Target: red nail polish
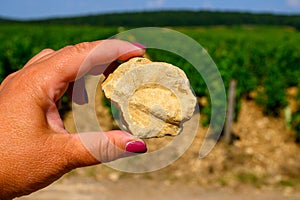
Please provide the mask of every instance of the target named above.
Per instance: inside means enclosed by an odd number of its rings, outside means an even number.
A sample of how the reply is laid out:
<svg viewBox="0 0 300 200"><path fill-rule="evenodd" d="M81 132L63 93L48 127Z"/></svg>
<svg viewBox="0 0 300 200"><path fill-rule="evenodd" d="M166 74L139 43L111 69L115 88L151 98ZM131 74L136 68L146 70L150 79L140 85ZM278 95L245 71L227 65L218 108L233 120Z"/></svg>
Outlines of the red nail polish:
<svg viewBox="0 0 300 200"><path fill-rule="evenodd" d="M142 49L146 49L147 47L144 45L137 42L132 42L132 44Z"/></svg>
<svg viewBox="0 0 300 200"><path fill-rule="evenodd" d="M145 153L147 150L146 144L144 142L140 141L132 141L127 143L125 148L127 152L136 153Z"/></svg>

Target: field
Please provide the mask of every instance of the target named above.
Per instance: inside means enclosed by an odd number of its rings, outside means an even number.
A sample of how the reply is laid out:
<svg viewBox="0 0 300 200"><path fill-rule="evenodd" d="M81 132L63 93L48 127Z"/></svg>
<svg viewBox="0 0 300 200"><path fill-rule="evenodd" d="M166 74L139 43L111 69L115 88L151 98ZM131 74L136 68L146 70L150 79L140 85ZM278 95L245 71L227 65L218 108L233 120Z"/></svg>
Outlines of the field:
<svg viewBox="0 0 300 200"><path fill-rule="evenodd" d="M178 27L174 29L179 31L193 38L206 49L216 64L221 74L226 88L228 88L230 80L234 79L238 82L236 98L238 102L236 106L237 119L241 103L242 97L255 100L263 108L265 115L280 116L285 112L285 116L287 120L287 126L293 127L298 132L297 139L300 140L300 112L298 108L300 95L292 97L296 106L288 106L289 100L287 93L287 89L293 87L300 87L300 45L300 33L295 29L291 27L261 26L234 26L230 27L220 26L215 26L211 27ZM118 27L106 27L55 25L6 24L0 26L0 51L2 52L0 56L0 81L9 74L20 68L34 55L45 48L51 48L56 50L64 46L81 42L108 38L118 33ZM205 125L209 124L210 114L211 114L209 96L207 87L200 74L196 72L193 66L180 57L171 53L149 48L148 53L152 60L170 62L182 68L186 73L190 80L192 87L199 98L207 98L206 103L202 105L203 123Z"/></svg>
<svg viewBox="0 0 300 200"><path fill-rule="evenodd" d="M155 61L169 62L180 67L185 71L198 98L201 109L202 124L192 145L180 159L168 167L153 173L133 174L119 172L102 165L73 171L51 188L32 197L34 199L49 199L49 195L58 200L57 194L67 198L76 194L82 198L102 193L111 198L111 190L117 189L113 194L117 196L124 195L129 196L138 191L140 196L144 199L145 194L160 195L155 199L165 199L164 192L167 191L167 196L176 196L177 187L186 188L182 192L187 194L187 199L197 199L198 195L211 195L211 199L221 198L228 195L228 199L242 199L250 192L256 198L257 189L263 189L259 195L261 199L281 199L294 192L298 193L300 184L300 148L298 143L300 139L300 64L300 32L291 27L277 26L243 26L180 27L172 28L191 37L204 47L217 65L227 91L230 80L237 79L236 112L235 123L232 130L238 138L230 146L220 142L206 159L198 159L199 151L211 115L209 94L205 83L202 78L186 60L174 54L156 49L147 49L148 56ZM64 46L81 42L110 38L122 29L118 27L99 27L84 25L78 26L62 25L14 24L0 25L0 81L14 71L19 69L34 55L46 47L56 50ZM107 130L115 128L107 107L100 104L96 111L99 118L99 123ZM71 133L76 131L72 119L72 112L64 110L65 125ZM166 144L169 140L146 140L150 152ZM133 183L138 181L144 183L153 189L145 191L145 187L137 186ZM209 187L217 188L218 192L205 193ZM219 189L224 187L230 187L231 194ZM89 126L88 118L85 118L82 124ZM96 102L102 102L102 97L100 93ZM203 193L199 189L199 185L204 188ZM162 190L154 190L158 185ZM82 187L83 182L89 183ZM185 198L178 195L178 199ZM249 184L253 189L248 189ZM265 192L265 196L260 196ZM189 196L195 194L193 198Z"/></svg>
<svg viewBox="0 0 300 200"><path fill-rule="evenodd" d="M100 39L104 39L108 38L117 33L117 28L110 27L100 28L86 26L68 26L60 25L62 26L48 25L47 26L41 25L22 25L0 25L0 38L1 42L0 47L1 54L0 57L0 80L2 81L5 76L18 69L22 67L29 59L40 51L45 48L50 48L57 50L67 45L70 45L86 41L92 41Z"/></svg>

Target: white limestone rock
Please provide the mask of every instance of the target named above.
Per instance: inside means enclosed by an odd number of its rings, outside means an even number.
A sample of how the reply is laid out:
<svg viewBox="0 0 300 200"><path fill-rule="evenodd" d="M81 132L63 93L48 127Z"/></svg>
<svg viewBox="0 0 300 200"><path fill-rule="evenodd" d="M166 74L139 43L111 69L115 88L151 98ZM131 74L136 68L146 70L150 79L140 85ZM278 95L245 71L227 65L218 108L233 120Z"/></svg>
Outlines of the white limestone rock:
<svg viewBox="0 0 300 200"><path fill-rule="evenodd" d="M167 63L159 62L152 62L145 58L134 58L120 65L102 84L102 88L106 97L109 99L118 107L122 114L124 124L129 132L140 138L145 138L162 137L167 135L176 136L181 132L183 123L191 118L195 110L196 102L196 98L191 91L189 82L184 72L179 68Z"/></svg>

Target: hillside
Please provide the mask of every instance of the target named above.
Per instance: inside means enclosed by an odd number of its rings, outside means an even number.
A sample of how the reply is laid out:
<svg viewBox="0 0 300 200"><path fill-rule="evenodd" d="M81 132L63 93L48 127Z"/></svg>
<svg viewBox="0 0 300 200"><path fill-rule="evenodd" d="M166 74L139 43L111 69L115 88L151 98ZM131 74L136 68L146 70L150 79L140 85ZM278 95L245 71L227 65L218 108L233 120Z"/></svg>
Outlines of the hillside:
<svg viewBox="0 0 300 200"><path fill-rule="evenodd" d="M13 20L5 18L2 18L0 15L0 24L7 24L14 23L18 23L18 21Z"/></svg>
<svg viewBox="0 0 300 200"><path fill-rule="evenodd" d="M38 20L20 21L18 22L33 23L60 24L82 24L98 26L129 26L133 27L142 26L188 26L233 25L249 24L256 25L279 25L292 26L300 30L300 15L278 15L267 13L253 13L209 11L189 11L179 10L177 11L158 11L115 13L94 15L63 18L55 18ZM0 19L0 23L7 22L7 20Z"/></svg>

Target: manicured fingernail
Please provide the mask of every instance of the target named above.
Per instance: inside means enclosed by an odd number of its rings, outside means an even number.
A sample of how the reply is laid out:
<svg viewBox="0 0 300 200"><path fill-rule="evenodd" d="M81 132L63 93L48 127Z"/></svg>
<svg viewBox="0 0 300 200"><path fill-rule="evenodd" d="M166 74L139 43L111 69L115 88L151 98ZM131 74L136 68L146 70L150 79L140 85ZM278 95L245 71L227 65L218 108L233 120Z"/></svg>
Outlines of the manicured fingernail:
<svg viewBox="0 0 300 200"><path fill-rule="evenodd" d="M130 141L132 142L128 142L125 147L125 149L127 152L136 153L145 153L147 150L146 144L142 141Z"/></svg>
<svg viewBox="0 0 300 200"><path fill-rule="evenodd" d="M147 47L144 45L137 42L132 42L132 44L142 49L146 49Z"/></svg>

